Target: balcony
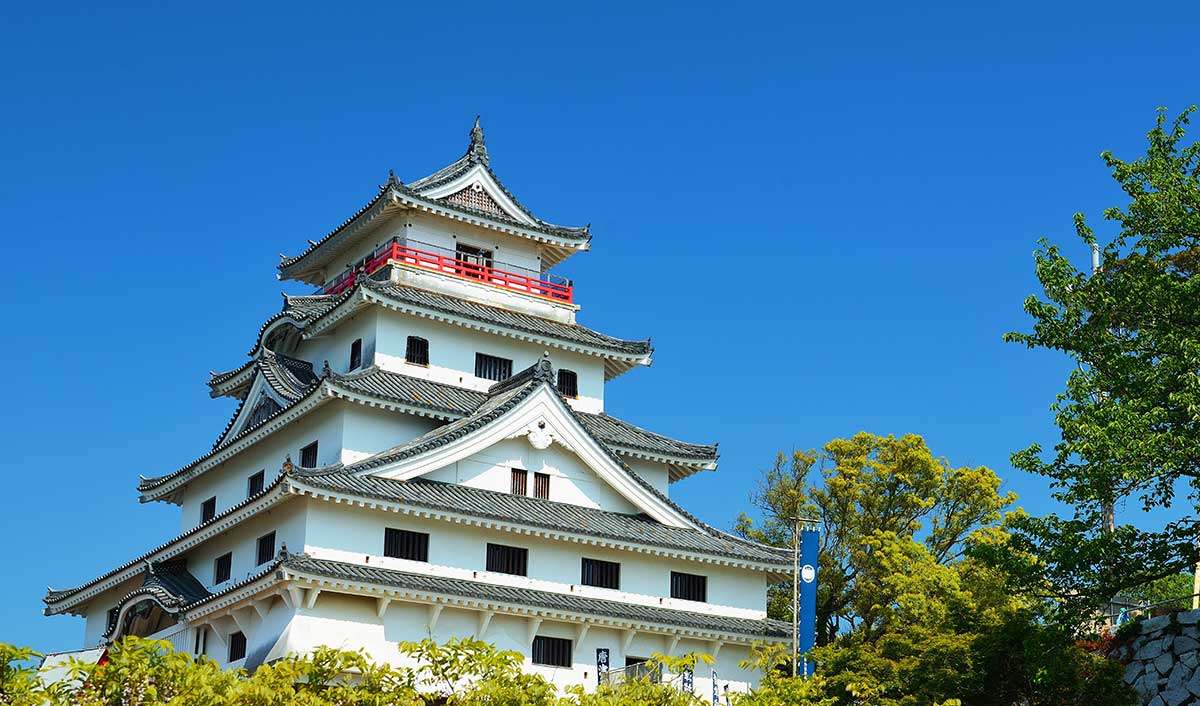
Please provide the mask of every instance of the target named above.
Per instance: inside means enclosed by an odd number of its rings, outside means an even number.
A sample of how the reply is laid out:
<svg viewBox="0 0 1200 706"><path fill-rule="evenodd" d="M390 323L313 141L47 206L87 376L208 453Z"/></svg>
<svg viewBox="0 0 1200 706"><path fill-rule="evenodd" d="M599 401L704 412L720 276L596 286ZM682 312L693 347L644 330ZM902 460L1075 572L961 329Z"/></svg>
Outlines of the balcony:
<svg viewBox="0 0 1200 706"><path fill-rule="evenodd" d="M430 244L397 239L377 249L354 267L337 276L319 291L324 294L337 295L351 288L360 274L370 276L391 262L399 263L502 288L561 303L573 304L573 285L570 280L556 275L535 272L531 270L520 271L501 269L463 259L460 254Z"/></svg>

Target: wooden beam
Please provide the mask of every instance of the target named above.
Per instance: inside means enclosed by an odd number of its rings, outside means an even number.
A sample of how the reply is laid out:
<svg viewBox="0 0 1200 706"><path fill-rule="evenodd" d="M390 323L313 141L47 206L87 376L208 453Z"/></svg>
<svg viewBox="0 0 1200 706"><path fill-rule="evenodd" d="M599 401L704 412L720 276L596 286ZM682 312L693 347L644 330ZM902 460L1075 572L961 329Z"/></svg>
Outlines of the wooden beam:
<svg viewBox="0 0 1200 706"><path fill-rule="evenodd" d="M268 596L266 598L252 601L252 605L257 613L260 621L265 620L269 612L273 596Z"/></svg>
<svg viewBox="0 0 1200 706"><path fill-rule="evenodd" d="M321 593L321 589L317 588L309 588L307 591L307 597L304 605L306 609L311 609L314 607L318 597Z"/></svg>
<svg viewBox="0 0 1200 706"><path fill-rule="evenodd" d="M428 625L428 629L430 633L434 632L444 607L443 604L436 603L429 606Z"/></svg>
<svg viewBox="0 0 1200 706"><path fill-rule="evenodd" d="M247 606L238 609L231 612L230 616L236 624L240 631L248 637L252 631L253 625L251 618L253 614L253 610Z"/></svg>
<svg viewBox="0 0 1200 706"><path fill-rule="evenodd" d="M669 645L665 654L672 657L681 638L680 634L676 633L671 639Z"/></svg>
<svg viewBox="0 0 1200 706"><path fill-rule="evenodd" d="M577 626L575 639L576 647L585 639L590 627L590 623L582 622Z"/></svg>
<svg viewBox="0 0 1200 706"><path fill-rule="evenodd" d="M634 638L638 633L638 631L634 629L628 629L623 631L622 654L626 654Z"/></svg>
<svg viewBox="0 0 1200 706"><path fill-rule="evenodd" d="M714 660L716 660L724 644L724 641L711 641L711 648L710 655Z"/></svg>
<svg viewBox="0 0 1200 706"><path fill-rule="evenodd" d="M486 610L480 612L476 635L476 639L482 640L489 626L491 621L495 614L495 610Z"/></svg>
<svg viewBox="0 0 1200 706"><path fill-rule="evenodd" d="M298 586L292 585L288 585L287 590L290 596L294 610L299 610L303 606L304 590Z"/></svg>
<svg viewBox="0 0 1200 706"><path fill-rule="evenodd" d="M382 620L392 599L384 597L380 597L376 599L377 606L376 611L378 617Z"/></svg>
<svg viewBox="0 0 1200 706"><path fill-rule="evenodd" d="M287 589L280 588L277 592L288 609L293 611L296 609L296 605L292 598L291 594Z"/></svg>
<svg viewBox="0 0 1200 706"><path fill-rule="evenodd" d="M539 628L543 621L543 618L539 617L530 617L528 623L528 633L526 643L526 645L531 645Z"/></svg>

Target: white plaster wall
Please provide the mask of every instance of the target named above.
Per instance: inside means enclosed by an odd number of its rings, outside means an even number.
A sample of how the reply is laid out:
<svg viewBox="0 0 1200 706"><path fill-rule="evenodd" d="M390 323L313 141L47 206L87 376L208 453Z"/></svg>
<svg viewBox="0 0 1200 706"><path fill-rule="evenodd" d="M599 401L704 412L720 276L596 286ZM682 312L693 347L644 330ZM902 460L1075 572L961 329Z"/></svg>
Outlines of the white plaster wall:
<svg viewBox="0 0 1200 706"><path fill-rule="evenodd" d="M217 496L217 514L244 501L247 497L249 477L260 470L265 470L265 483L269 484L279 473L288 455L298 464L300 460L300 449L317 440L319 465L333 464L341 460L345 408L353 403L333 400L270 435L264 439L240 451L225 461L211 468L189 483L183 491L181 506L181 532L200 524L201 504L210 497Z"/></svg>
<svg viewBox="0 0 1200 706"><path fill-rule="evenodd" d="M647 481L656 489L665 495L669 495L669 473L667 465L657 462L630 457L623 457L627 464L641 477Z"/></svg>
<svg viewBox="0 0 1200 706"><path fill-rule="evenodd" d="M550 474L550 500L622 513L638 514L637 507L600 478L573 453L556 444L544 450L538 450L522 439L510 439L498 443L479 453L426 475L430 479L501 492L511 492L511 471L515 468L528 470L527 494L533 495L533 473Z"/></svg>
<svg viewBox="0 0 1200 706"><path fill-rule="evenodd" d="M302 500L289 500L253 518L240 523L234 528L194 548L187 553L187 568L210 591L216 592L259 572L262 567L256 563L257 555L257 539L272 531L276 532L275 543L277 553L285 544L290 551L297 552L305 545L306 521L306 503ZM218 585L214 583L215 559L232 551L231 577L229 582Z"/></svg>
<svg viewBox="0 0 1200 706"><path fill-rule="evenodd" d="M345 407L341 459L343 463L351 463L381 452L422 435L446 422L394 411L352 404Z"/></svg>
<svg viewBox="0 0 1200 706"><path fill-rule="evenodd" d="M764 573L696 561L658 557L639 552L603 548L573 542L559 541L494 529L486 529L401 514L312 501L307 515L306 552L326 558L419 573L435 573L452 577L517 586L708 613L731 615L756 619L765 617L767 581ZM428 564L383 557L384 530L387 526L430 534ZM486 572L486 546L488 542L528 548L528 576L522 577ZM621 563L621 583L619 591L579 585L582 557ZM670 574L672 570L708 576L708 602L702 603L670 599Z"/></svg>
<svg viewBox="0 0 1200 706"><path fill-rule="evenodd" d="M361 338L363 342L362 359L362 368L371 365L375 355L379 311L378 307L369 307L340 322L337 327L326 331L319 337L303 340L292 356L312 363L315 373L320 374L325 360L329 362L331 370L336 373L346 373L349 369L350 351L353 341Z"/></svg>
<svg viewBox="0 0 1200 706"><path fill-rule="evenodd" d="M389 310L380 312L375 362L383 369L485 392L495 381L474 377L475 354L479 352L513 360L513 372L517 373L539 361L548 349L554 369L565 368L575 371L578 377L579 399L570 401L578 410L597 413L603 410L604 376L602 359L490 333L480 332L443 322L438 322ZM423 337L429 341L430 366L407 365L403 360L409 335Z"/></svg>

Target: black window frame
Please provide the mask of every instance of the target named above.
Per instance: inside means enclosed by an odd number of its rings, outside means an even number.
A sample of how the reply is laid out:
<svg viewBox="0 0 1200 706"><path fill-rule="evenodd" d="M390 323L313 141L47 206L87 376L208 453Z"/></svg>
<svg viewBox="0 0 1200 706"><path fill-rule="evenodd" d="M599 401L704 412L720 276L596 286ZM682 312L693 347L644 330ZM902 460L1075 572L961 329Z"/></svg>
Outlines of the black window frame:
<svg viewBox="0 0 1200 706"><path fill-rule="evenodd" d="M407 338L406 344L405 361L410 364L428 367L430 363L429 358L429 341L422 337L409 335Z"/></svg>
<svg viewBox="0 0 1200 706"><path fill-rule="evenodd" d="M215 586L230 580L232 576L232 552L228 552L214 559L213 580ZM224 566L221 565L224 561Z"/></svg>
<svg viewBox="0 0 1200 706"><path fill-rule="evenodd" d="M486 571L511 575L528 576L528 548L500 544L488 543L486 553Z"/></svg>
<svg viewBox="0 0 1200 706"><path fill-rule="evenodd" d="M276 557L276 532L272 531L260 537L256 540L256 566L260 566L268 563ZM267 551L263 550L267 547ZM269 542L264 541L269 539Z"/></svg>
<svg viewBox="0 0 1200 706"><path fill-rule="evenodd" d="M316 468L319 462L319 440L315 440L300 450L300 468ZM308 465L307 458L311 453L311 465Z"/></svg>
<svg viewBox="0 0 1200 706"><path fill-rule="evenodd" d="M550 487L550 475L546 473L535 472L533 475L533 497L541 499L549 499Z"/></svg>
<svg viewBox="0 0 1200 706"><path fill-rule="evenodd" d="M670 594L672 599L688 600L698 602L707 602L707 576L682 572L672 571L670 579Z"/></svg>
<svg viewBox="0 0 1200 706"><path fill-rule="evenodd" d="M565 667L570 668L573 664L573 640L566 638L562 638L538 635L534 637L531 653L531 662L540 666Z"/></svg>
<svg viewBox="0 0 1200 706"><path fill-rule="evenodd" d="M528 492L528 479L529 473L526 469L512 468L511 471L510 492L515 495L525 496Z"/></svg>
<svg viewBox="0 0 1200 706"><path fill-rule="evenodd" d="M230 634L228 640L228 662L231 663L245 658L247 650L247 641L244 633L239 631Z"/></svg>
<svg viewBox="0 0 1200 706"><path fill-rule="evenodd" d="M384 557L403 559L414 561L428 562L430 534L397 528L387 527L384 534Z"/></svg>
<svg viewBox="0 0 1200 706"><path fill-rule="evenodd" d="M217 498L215 495L202 502L200 510L201 510L201 524L205 523L215 518L216 514L216 506Z"/></svg>
<svg viewBox="0 0 1200 706"><path fill-rule="evenodd" d="M265 469L262 469L248 477L247 482L247 497L249 498L259 494L265 489Z"/></svg>
<svg viewBox="0 0 1200 706"><path fill-rule="evenodd" d="M604 560L582 557L581 562L581 570L580 585L616 590L620 590L620 563Z"/></svg>
<svg viewBox="0 0 1200 706"><path fill-rule="evenodd" d="M466 263L481 268L490 269L494 267L494 250L463 243L456 243L455 252L455 259L461 263ZM463 269L462 275L477 279L483 279L487 276L486 272L473 269Z"/></svg>
<svg viewBox="0 0 1200 706"><path fill-rule="evenodd" d="M363 339L359 338L351 343L348 371L352 371L356 370L362 366L362 355Z"/></svg>
<svg viewBox="0 0 1200 706"><path fill-rule="evenodd" d="M499 382L509 378L513 373L513 360L476 351L475 358L475 377Z"/></svg>
<svg viewBox="0 0 1200 706"><path fill-rule="evenodd" d="M198 626L195 631L193 650L193 654L197 656L206 654L207 650L207 626Z"/></svg>
<svg viewBox="0 0 1200 706"><path fill-rule="evenodd" d="M573 398L578 398L578 375L575 371L561 368L557 370L556 387L560 394L566 397Z"/></svg>

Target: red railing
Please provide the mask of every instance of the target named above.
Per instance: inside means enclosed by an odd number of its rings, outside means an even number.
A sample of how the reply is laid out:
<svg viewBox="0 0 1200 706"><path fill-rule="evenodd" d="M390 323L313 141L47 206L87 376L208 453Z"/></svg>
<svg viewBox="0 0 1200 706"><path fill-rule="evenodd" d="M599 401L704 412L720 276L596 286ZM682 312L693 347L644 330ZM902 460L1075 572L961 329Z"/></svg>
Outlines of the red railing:
<svg viewBox="0 0 1200 706"><path fill-rule="evenodd" d="M465 261L451 255L443 255L409 247L398 242L394 242L384 246L364 262L334 279L324 290L326 294L339 294L351 288L360 273L369 276L391 261L395 261L435 271L562 302L569 303L573 302L573 286L569 280L557 282Z"/></svg>

